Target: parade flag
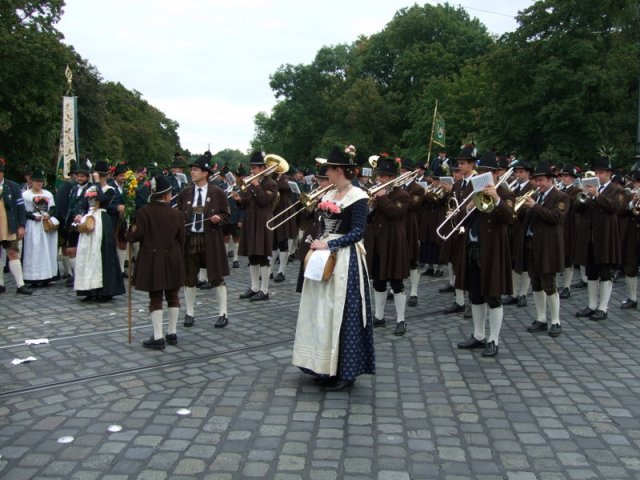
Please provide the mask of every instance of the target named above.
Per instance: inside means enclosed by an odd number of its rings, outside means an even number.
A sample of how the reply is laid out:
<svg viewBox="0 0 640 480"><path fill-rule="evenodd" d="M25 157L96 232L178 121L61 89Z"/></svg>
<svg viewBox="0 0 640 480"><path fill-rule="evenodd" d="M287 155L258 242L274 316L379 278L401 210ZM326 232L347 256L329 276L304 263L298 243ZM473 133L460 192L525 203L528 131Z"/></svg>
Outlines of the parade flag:
<svg viewBox="0 0 640 480"><path fill-rule="evenodd" d="M77 162L79 149L77 109L77 97L73 96L64 96L62 104L62 123L58 163L56 173L56 183L63 182L69 177L70 163L72 160Z"/></svg>
<svg viewBox="0 0 640 480"><path fill-rule="evenodd" d="M442 116L438 115L435 120L433 139L433 143L445 148L445 121Z"/></svg>

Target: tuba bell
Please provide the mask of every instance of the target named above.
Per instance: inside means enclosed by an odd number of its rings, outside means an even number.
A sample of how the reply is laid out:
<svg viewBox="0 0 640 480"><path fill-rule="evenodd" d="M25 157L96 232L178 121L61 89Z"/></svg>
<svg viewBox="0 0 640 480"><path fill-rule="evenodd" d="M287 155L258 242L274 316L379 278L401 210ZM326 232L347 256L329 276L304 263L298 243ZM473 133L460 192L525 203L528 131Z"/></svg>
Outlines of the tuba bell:
<svg viewBox="0 0 640 480"><path fill-rule="evenodd" d="M249 184L254 180L264 177L273 173L281 174L286 173L289 169L288 162L283 158L275 154L269 154L264 157L266 168L262 171L256 174L249 176L244 179L236 178L236 187L241 191L245 191Z"/></svg>

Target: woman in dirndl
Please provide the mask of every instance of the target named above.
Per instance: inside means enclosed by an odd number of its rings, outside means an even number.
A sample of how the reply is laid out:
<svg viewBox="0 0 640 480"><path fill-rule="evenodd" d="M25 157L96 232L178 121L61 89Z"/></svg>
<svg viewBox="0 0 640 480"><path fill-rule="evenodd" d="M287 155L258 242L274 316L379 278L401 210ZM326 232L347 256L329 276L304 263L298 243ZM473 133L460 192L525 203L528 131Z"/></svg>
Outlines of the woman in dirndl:
<svg viewBox="0 0 640 480"><path fill-rule="evenodd" d="M333 391L350 387L360 374L375 374L375 358L369 284L363 240L368 211L368 195L361 189L352 185L354 163L352 158L335 146L330 153L326 163L328 180L337 188L327 193L317 207L321 216L322 236L311 243L310 250L330 250L336 257L333 273L328 280L313 280L305 277L302 292L293 351L293 365L316 377L314 381Z"/></svg>

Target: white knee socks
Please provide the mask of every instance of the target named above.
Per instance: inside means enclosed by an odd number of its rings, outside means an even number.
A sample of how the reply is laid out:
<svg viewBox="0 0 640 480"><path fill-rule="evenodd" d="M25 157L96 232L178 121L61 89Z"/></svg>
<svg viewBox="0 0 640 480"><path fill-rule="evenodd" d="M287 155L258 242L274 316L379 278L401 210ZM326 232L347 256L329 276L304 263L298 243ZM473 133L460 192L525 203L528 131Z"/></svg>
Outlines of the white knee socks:
<svg viewBox="0 0 640 480"><path fill-rule="evenodd" d="M608 281L600 281L600 301L598 309L604 312L607 312L609 302L612 291L613 282L610 280Z"/></svg>
<svg viewBox="0 0 640 480"><path fill-rule="evenodd" d="M489 318L490 334L488 340L490 342L494 341L497 346L499 343L499 336L501 328L503 317L503 307L502 306L495 308L490 308L488 313Z"/></svg>
<svg viewBox="0 0 640 480"><path fill-rule="evenodd" d="M216 288L217 297L219 308L219 316L226 315L227 313L227 290L226 285L221 285Z"/></svg>
<svg viewBox="0 0 640 480"><path fill-rule="evenodd" d="M543 323L547 323L546 317L546 313L547 295L542 289L541 291L533 291L533 295L536 311L537 317L537 321Z"/></svg>
<svg viewBox="0 0 640 480"><path fill-rule="evenodd" d="M560 300L559 293L557 292L552 295L547 295L547 304L549 309L551 324L560 324L560 317L559 319L560 311Z"/></svg>
<svg viewBox="0 0 640 480"><path fill-rule="evenodd" d="M163 310L155 310L150 313L153 329L153 336L155 340L163 339L163 330L162 326L163 318Z"/></svg>
<svg viewBox="0 0 640 480"><path fill-rule="evenodd" d="M380 320L384 319L384 314L386 303L387 295L386 291L382 292L374 291L375 314L375 318Z"/></svg>
<svg viewBox="0 0 640 480"><path fill-rule="evenodd" d="M418 288L419 283L420 273L418 269L414 269L410 270L410 296L417 296Z"/></svg>
<svg viewBox="0 0 640 480"><path fill-rule="evenodd" d="M630 277L626 276L626 282L628 290L628 298L633 301L637 301L637 287L638 281L637 276L635 277Z"/></svg>
<svg viewBox="0 0 640 480"><path fill-rule="evenodd" d="M269 291L269 282L270 268L267 264L267 266L260 266L260 272L261 278L260 289L263 293L267 294Z"/></svg>
<svg viewBox="0 0 640 480"><path fill-rule="evenodd" d="M192 316L194 315L194 311L196 295L196 291L197 291L196 287L185 287L185 294L186 314Z"/></svg>
<svg viewBox="0 0 640 480"><path fill-rule="evenodd" d="M397 323L405 321L406 294L404 291L403 292L394 294L394 300L397 318Z"/></svg>
<svg viewBox="0 0 640 480"><path fill-rule="evenodd" d="M255 292L258 292L260 288L260 265L250 265L251 290ZM268 279L268 275L267 273L267 277Z"/></svg>
<svg viewBox="0 0 640 480"><path fill-rule="evenodd" d="M177 322L179 314L179 307L168 307L168 334L176 334L177 328Z"/></svg>
<svg viewBox="0 0 640 480"><path fill-rule="evenodd" d="M474 333L473 335L476 340L483 340L486 338L485 331L486 317L487 311L486 304L482 304L478 305L472 304L471 307L473 324L474 326Z"/></svg>
<svg viewBox="0 0 640 480"><path fill-rule="evenodd" d="M18 288L22 287L24 284L23 274L21 262L18 258L15 260L9 260L9 267L10 271L14 277L16 284Z"/></svg>

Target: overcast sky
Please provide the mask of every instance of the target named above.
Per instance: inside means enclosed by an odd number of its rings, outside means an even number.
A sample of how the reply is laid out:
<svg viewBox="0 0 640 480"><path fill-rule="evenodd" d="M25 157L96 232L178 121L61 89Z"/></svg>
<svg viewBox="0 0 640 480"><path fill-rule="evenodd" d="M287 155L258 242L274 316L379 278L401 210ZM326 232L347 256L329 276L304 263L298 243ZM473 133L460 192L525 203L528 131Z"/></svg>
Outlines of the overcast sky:
<svg viewBox="0 0 640 480"><path fill-rule="evenodd" d="M360 34L369 35L381 31L399 9L414 4L405 0L325 0L321 2L298 0L67 0L58 28L79 54L97 68L104 80L119 82L129 89L139 91L147 101L178 122L181 145L194 153L202 153L209 145L213 153L225 148L237 148L245 153L254 134L253 116L260 111L269 112L276 102L269 85L269 77L282 64L309 64L322 46L353 42ZM515 14L532 4L533 0L466 0L459 5L487 26L490 32L498 35L516 29Z"/></svg>

